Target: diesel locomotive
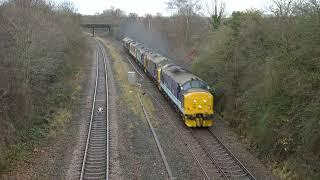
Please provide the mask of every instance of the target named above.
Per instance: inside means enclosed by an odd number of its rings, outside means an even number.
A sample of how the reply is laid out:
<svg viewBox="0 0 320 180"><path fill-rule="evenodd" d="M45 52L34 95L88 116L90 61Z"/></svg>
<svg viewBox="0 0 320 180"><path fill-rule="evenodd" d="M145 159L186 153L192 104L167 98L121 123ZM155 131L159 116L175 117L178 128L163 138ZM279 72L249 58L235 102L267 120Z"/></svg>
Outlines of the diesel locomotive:
<svg viewBox="0 0 320 180"><path fill-rule="evenodd" d="M171 60L155 52L148 48L143 44L135 41L128 37L125 37L122 41L125 50L152 80L163 94L169 99L181 115L184 122L187 127L209 127L213 125L214 113L214 97L210 92L208 84L195 75L176 64Z"/></svg>

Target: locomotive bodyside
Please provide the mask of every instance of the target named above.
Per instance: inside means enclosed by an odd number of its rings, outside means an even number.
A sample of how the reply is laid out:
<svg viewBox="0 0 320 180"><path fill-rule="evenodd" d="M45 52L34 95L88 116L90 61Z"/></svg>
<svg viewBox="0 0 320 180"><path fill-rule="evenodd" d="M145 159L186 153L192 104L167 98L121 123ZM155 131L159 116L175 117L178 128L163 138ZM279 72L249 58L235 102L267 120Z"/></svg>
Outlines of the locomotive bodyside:
<svg viewBox="0 0 320 180"><path fill-rule="evenodd" d="M209 86L201 79L177 65L171 64L172 61L152 51L139 43L133 41L129 38L123 38L123 47L126 48L128 53L132 55L134 59L153 80L155 81L159 88L169 99L175 105L182 116L185 124L189 127L209 127L213 125L214 103L214 97L209 91Z"/></svg>
<svg viewBox="0 0 320 180"><path fill-rule="evenodd" d="M133 59L137 60L137 46L141 45L141 43L133 42L131 42L130 45L130 54L135 58Z"/></svg>
<svg viewBox="0 0 320 180"><path fill-rule="evenodd" d="M158 73L162 66L163 66L169 63L170 61L170 60L164 57L159 54L155 54L146 59L148 60L146 68L147 70L147 71L152 78L157 84L158 85L160 78Z"/></svg>
<svg viewBox="0 0 320 180"><path fill-rule="evenodd" d="M213 115L214 111L213 106L213 98L212 94L208 91L209 89L207 84L199 78L188 72L181 67L176 65L169 65L163 67L161 71L161 81L160 86L162 90L163 90L176 106L182 114L185 124L189 127L208 127L212 126L213 122Z"/></svg>
<svg viewBox="0 0 320 180"><path fill-rule="evenodd" d="M127 37L123 39L123 43L122 44L125 50L129 53L130 45L131 42L133 42L133 40Z"/></svg>
<svg viewBox="0 0 320 180"><path fill-rule="evenodd" d="M143 44L140 44L135 47L136 49L136 55L135 58L136 56L136 61L139 62L140 62L142 53L142 50L145 48Z"/></svg>

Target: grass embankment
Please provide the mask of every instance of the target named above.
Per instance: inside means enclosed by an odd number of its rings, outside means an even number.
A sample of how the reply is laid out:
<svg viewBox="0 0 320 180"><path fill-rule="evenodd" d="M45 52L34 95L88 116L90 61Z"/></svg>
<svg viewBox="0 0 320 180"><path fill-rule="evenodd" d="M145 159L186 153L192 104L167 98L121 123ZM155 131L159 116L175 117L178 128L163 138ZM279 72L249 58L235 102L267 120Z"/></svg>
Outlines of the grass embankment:
<svg viewBox="0 0 320 180"><path fill-rule="evenodd" d="M98 39L104 44L107 49L112 61L113 69L115 73L116 79L118 82L122 95L120 99L124 102L131 111L143 119L145 118L137 95L138 93L142 94L141 90L138 86L129 84L128 79L128 72L132 70L133 69L129 67L129 65L126 61L121 55L118 49L115 48L109 41L102 39ZM149 113L153 113L155 110L154 106L150 98L150 97L141 95L142 100L145 107Z"/></svg>
<svg viewBox="0 0 320 180"><path fill-rule="evenodd" d="M54 138L57 134L62 133L66 130L65 127L70 121L72 117L74 106L80 99L80 93L82 90L84 85L83 82L86 78L85 69L84 71L85 66L84 66L88 51L89 47L87 47L85 40L78 43L82 44L80 47L74 46L72 50L70 55L69 60L64 67L61 76L61 81L56 84L56 88L53 88L52 99L60 98L65 100L61 102L61 107L55 112L49 124L49 139L50 137Z"/></svg>

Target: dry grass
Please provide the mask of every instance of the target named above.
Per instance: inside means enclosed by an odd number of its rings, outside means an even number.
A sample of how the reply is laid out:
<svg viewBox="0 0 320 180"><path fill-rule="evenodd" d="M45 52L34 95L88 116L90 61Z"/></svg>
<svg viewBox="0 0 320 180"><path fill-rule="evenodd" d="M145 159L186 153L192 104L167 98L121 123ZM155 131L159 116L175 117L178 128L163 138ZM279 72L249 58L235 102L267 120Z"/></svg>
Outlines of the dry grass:
<svg viewBox="0 0 320 180"><path fill-rule="evenodd" d="M128 64L124 62L124 61L121 56L119 51L114 47L112 45L109 41L99 38L98 38L105 46L107 49L111 58L112 63L116 78L116 79L119 83L123 96L122 99L126 101L125 105L126 104L128 104L128 108L137 115L141 116L142 117L143 115L141 111L141 110L138 98L135 94L139 93L139 88L136 86L129 84L127 76L127 73L129 70Z"/></svg>
<svg viewBox="0 0 320 180"><path fill-rule="evenodd" d="M72 115L71 111L67 109L62 109L58 111L57 111L54 116L49 126L50 126L49 134L49 138L54 138L60 133L64 132L66 124L69 122L70 122Z"/></svg>
<svg viewBox="0 0 320 180"><path fill-rule="evenodd" d="M137 96L138 93L141 93L141 89L139 87L129 84L128 80L128 76L127 74L130 70L129 66L127 63L120 54L120 52L108 41L104 39L98 38L105 46L108 50L109 54L110 55L117 81L118 81L123 95L122 99L127 102L123 104L127 104L129 109L137 115L141 117L143 120L144 116L144 115L141 109L141 104L140 106L139 100ZM148 112L154 112L155 110L154 106L150 98L151 97L143 96L142 100L143 100L144 105Z"/></svg>

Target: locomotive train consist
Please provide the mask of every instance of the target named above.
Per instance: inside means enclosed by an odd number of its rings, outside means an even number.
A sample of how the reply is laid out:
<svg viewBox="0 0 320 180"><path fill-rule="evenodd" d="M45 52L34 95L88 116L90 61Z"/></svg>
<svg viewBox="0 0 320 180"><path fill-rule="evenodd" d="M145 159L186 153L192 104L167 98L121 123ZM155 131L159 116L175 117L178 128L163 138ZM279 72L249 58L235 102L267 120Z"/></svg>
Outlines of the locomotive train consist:
<svg viewBox="0 0 320 180"><path fill-rule="evenodd" d="M136 62L155 83L159 89L172 103L181 115L183 120L187 127L209 127L213 125L214 109L213 96L210 92L209 86L203 80L189 72L180 66L173 63L173 61L155 52L148 48L143 43L136 42L128 37L125 37L122 41L125 50Z"/></svg>

